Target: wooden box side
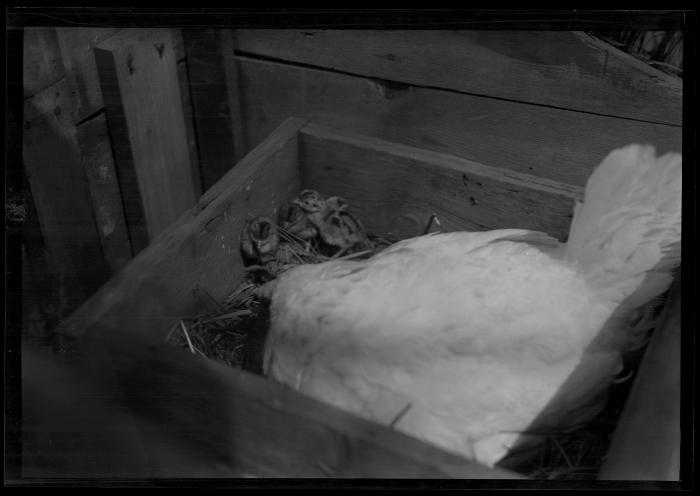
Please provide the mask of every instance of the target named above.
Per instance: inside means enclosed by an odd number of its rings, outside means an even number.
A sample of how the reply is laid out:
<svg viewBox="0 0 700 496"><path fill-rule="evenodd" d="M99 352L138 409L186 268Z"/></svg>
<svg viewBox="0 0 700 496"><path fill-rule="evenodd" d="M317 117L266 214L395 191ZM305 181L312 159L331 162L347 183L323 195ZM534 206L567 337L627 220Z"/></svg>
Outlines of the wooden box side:
<svg viewBox="0 0 700 496"><path fill-rule="evenodd" d="M304 121L289 119L203 196L200 202L164 232L73 315L65 325L65 332L79 337L77 348L91 373L82 375L102 383L100 390L120 390L124 396L115 408L128 405L128 416L136 421L136 430L128 435L137 436L141 449L138 455L152 460L152 466L143 469L162 477L212 475L230 477L402 477L521 478L517 474L498 469L493 470L375 423L369 422L300 394L287 387L200 357L194 357L161 341L172 323L189 314L197 304L192 288L199 283L218 298L227 295L241 279L243 268L238 249L238 236L247 215L273 215L278 204L297 193L302 184L298 160L298 137ZM100 430L99 416L84 425L72 422L81 431ZM203 459L190 466L190 451L186 446L204 450ZM73 411L58 406L57 410L69 417ZM89 458L90 443L81 459ZM228 277L221 277L222 270L229 271ZM164 450L165 439L171 448ZM210 466L207 460L219 460Z"/></svg>
<svg viewBox="0 0 700 496"><path fill-rule="evenodd" d="M130 330L148 335L164 337L173 323L195 311L199 303L192 289L198 284L216 298L223 298L236 287L244 271L239 249L239 235L249 215L267 215L283 201L296 193L300 186L298 169L297 134L304 121L289 119L270 135L268 139L252 151L204 195L196 205L185 213L78 309L61 327L61 331L77 337L94 327Z"/></svg>
<svg viewBox="0 0 700 496"><path fill-rule="evenodd" d="M642 360L614 434L608 454L598 477L603 480L642 480L679 481L681 477L681 284L679 276L670 291L657 327Z"/></svg>
<svg viewBox="0 0 700 496"><path fill-rule="evenodd" d="M516 31L490 30L431 30L237 29L237 51L241 57L265 57L269 60L298 64L393 82L397 90L408 90L407 86L442 89L457 93L479 95L638 120L681 125L682 79L664 73L584 32L520 30Z"/></svg>
<svg viewBox="0 0 700 496"><path fill-rule="evenodd" d="M63 477L155 477L161 478L222 477L293 477L519 479L520 475L500 469L491 469L382 425L368 421L299 393L282 384L199 357L167 344L154 342L127 330L120 333L96 330L80 340L81 367L70 377L61 377L61 370L42 363L41 358L29 353L23 388L26 397L42 406L31 411L45 420L38 423L39 428L54 427L58 433L70 434L71 443L45 443L40 455L60 460ZM37 380L42 373L53 377L48 395L45 381ZM30 467L32 476L47 476L40 467ZM39 374L30 374L39 366Z"/></svg>
<svg viewBox="0 0 700 496"><path fill-rule="evenodd" d="M437 215L442 231L466 230L479 231L503 228L521 228L543 231L563 241L567 238L575 200L582 198L581 188L456 157L308 123L300 132L300 156L301 180L304 187L316 189L326 196L336 195L344 197L370 233L394 239L402 239L422 234L432 214Z"/></svg>

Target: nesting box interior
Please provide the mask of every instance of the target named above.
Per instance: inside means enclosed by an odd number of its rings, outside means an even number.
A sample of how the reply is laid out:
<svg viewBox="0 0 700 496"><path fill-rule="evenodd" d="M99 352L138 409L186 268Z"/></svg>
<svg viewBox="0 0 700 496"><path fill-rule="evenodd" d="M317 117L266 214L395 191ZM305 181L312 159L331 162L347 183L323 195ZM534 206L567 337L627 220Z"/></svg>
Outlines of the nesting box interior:
<svg viewBox="0 0 700 496"><path fill-rule="evenodd" d="M454 180L465 189L472 180L480 190L492 191L507 187L520 188L527 204L535 210L555 201L562 203L562 216L549 226L550 231L567 223L566 204L572 202L576 192L558 188L553 184L531 188L525 176L503 177L488 167L370 138L289 119L203 196L202 200L168 229L79 309L64 326L64 331L76 337L89 333L98 339L93 346L101 347L126 377L139 371L176 383L184 375L190 377L182 382L184 391L201 390L198 399L219 423L222 416L239 425L233 438L226 438L227 422L221 427L225 442L217 441L214 448L232 458L234 472L258 476L280 475L391 476L453 476L487 478L519 475L488 468L428 446L382 426L363 421L302 396L281 386L200 358L181 356L159 345L158 351L142 347L141 342L162 343L173 323L202 310L202 302L193 290L200 286L221 300L238 285L245 272L240 250L240 233L250 215L270 215L302 189L311 187L343 196L358 206L357 215L367 217L367 230L400 238L414 236L433 212L455 229L477 222L478 214L469 215L470 196L460 195L445 203L436 199L437 189ZM333 438L324 441L331 453L317 454L321 461L308 460L308 443L316 443L322 428L334 430L353 447L341 462L328 461L339 447ZM225 401L207 394L212 389L202 384L193 389L192 380L225 384L236 401ZM496 226L505 224L515 205L502 205L491 218L481 220ZM408 460L397 459L392 466L383 458L408 451L407 444L414 443ZM195 415L178 407L177 422L185 423ZM305 424L289 439L288 421ZM403 181L398 186L386 180L387 175L394 176L401 169ZM366 438L370 434L390 452L387 456ZM186 430L205 436L212 431L190 426ZM528 222L543 227L535 214ZM371 214L378 207L384 214Z"/></svg>
<svg viewBox="0 0 700 496"><path fill-rule="evenodd" d="M65 327L68 332L83 333L93 324L128 327L163 338L175 319L197 312L198 299L191 289L199 285L221 300L236 287L243 275L244 265L240 251L240 233L251 216L276 216L281 206L306 188L344 197L370 233L397 240L420 235L433 214L439 218L443 231L501 229L512 225L545 232L562 240L566 239L574 201L581 196L581 189L519 173L505 171L462 159L291 119L283 124L204 195L197 204L154 240L150 246L73 315Z"/></svg>
<svg viewBox="0 0 700 496"><path fill-rule="evenodd" d="M275 216L280 206L307 187L346 198L359 218L365 219L367 231L398 240L420 234L432 215L438 216L443 230L478 230L504 228L515 222L518 226L544 231L563 240L569 227L572 205L582 192L575 188L521 174L499 170L478 163L321 126L290 118L207 192L196 206L185 214L72 315L63 330L77 337L90 332L132 361L157 360L176 378L185 372L176 368L171 349L160 359L155 352L124 351L130 341L145 339L160 346L176 322L204 310L195 288L203 288L217 300L222 300L239 285L245 273L240 249L240 233L251 216ZM311 470L305 461L287 465L272 461L273 444L279 449L278 433L274 433L275 416L248 409L240 403L218 403L210 408L255 430L261 414L270 428L266 434L256 433L254 447L233 439L219 448L234 459L234 466L254 475L317 474L342 475L378 473L363 463L359 468L354 461L328 468L325 462ZM344 419L353 418L330 407L320 407L314 401L285 388L214 363L198 364L191 360L211 361L188 357L201 380L224 381L234 396L252 394L248 389L256 389L254 402L263 401L267 408L288 397L281 419L290 412L288 405L315 405L345 428ZM494 471L461 459L460 477L518 477L515 472ZM408 468L400 463L383 475L404 474ZM306 456L290 448L284 448L285 457ZM315 413L303 421L317 422L321 413ZM451 468L459 457L445 454ZM376 425L370 428L386 433L390 429ZM444 470L431 465L427 472Z"/></svg>

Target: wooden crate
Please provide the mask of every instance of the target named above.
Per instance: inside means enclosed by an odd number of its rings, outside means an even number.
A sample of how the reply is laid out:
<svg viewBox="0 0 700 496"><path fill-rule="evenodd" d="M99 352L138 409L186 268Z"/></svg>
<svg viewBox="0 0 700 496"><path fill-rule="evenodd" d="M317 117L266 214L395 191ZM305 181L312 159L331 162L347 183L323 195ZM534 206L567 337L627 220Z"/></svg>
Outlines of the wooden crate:
<svg viewBox="0 0 700 496"><path fill-rule="evenodd" d="M240 282L244 269L239 250L239 234L249 216L274 215L279 207L303 188L314 188L326 195L343 195L370 232L399 239L420 234L432 213L438 216L444 230L482 230L511 227L542 230L564 241L569 227L573 202L582 196L581 188L432 151L337 130L289 118L203 195L199 202L153 240L151 244L76 311L63 327L63 331L99 352L115 369L145 378L127 392L169 412L169 432L184 432L221 457L224 475L303 477L413 477L518 478L518 474L490 469L411 438L383 426L360 419L299 394L283 386L162 344L174 322L197 313L201 304L192 289L199 284L219 300L227 296ZM672 427L679 425L674 411L647 412L646 419ZM676 394L655 384L656 401L677 404ZM667 475L673 462L656 458L648 474L651 479L658 478L660 465ZM160 466L161 476L188 476L188 467ZM177 399L179 383L193 397ZM674 382L674 374L666 374L662 380ZM636 434L623 435L622 445ZM654 347L648 355L659 353Z"/></svg>

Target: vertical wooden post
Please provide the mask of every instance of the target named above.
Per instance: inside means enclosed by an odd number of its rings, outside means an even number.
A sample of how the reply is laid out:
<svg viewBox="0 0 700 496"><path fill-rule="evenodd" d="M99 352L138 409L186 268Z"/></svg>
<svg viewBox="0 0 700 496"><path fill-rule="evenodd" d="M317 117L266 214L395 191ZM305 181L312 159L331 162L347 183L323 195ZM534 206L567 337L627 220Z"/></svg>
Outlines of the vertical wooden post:
<svg viewBox="0 0 700 496"><path fill-rule="evenodd" d="M99 114L94 118L87 121L78 126L77 130L79 142L81 146L81 160L87 176L95 216L105 261L113 274L121 269L132 257L131 247L128 230L122 204L122 200L112 154L110 139L104 114Z"/></svg>
<svg viewBox="0 0 700 496"><path fill-rule="evenodd" d="M132 251L134 255L138 253L149 244L149 238L144 207L137 174L128 135L127 122L123 107L120 102L118 79L113 54L109 51L95 48L94 53L96 65L100 76L100 82L102 97L105 103L106 112L114 157L115 167L122 197L124 214L127 222Z"/></svg>
<svg viewBox="0 0 700 496"><path fill-rule="evenodd" d="M194 123L194 114L189 81L187 61L182 33L182 29L171 29L172 34L177 63L178 76L183 110L185 117L186 128L190 158L192 180L199 197L204 192L201 179L201 169L199 164L199 160L197 140Z"/></svg>
<svg viewBox="0 0 700 496"><path fill-rule="evenodd" d="M151 240L195 203L197 195L192 181L186 129L179 88L175 54L170 29L126 29L95 47L95 55L119 177L134 251L139 251L144 245L144 233Z"/></svg>
<svg viewBox="0 0 700 496"><path fill-rule="evenodd" d="M23 69L23 92L25 98L29 98L55 83L65 76L65 70L55 28L26 28L24 32Z"/></svg>
<svg viewBox="0 0 700 496"><path fill-rule="evenodd" d="M231 30L182 30L186 54L190 89L194 112L195 128L197 137L203 189L207 189L220 179L243 155L242 131L240 120L240 104L238 100L238 84L234 50L233 34Z"/></svg>
<svg viewBox="0 0 700 496"><path fill-rule="evenodd" d="M220 34L222 52L227 88L227 92L229 107L229 112L234 142L234 156L236 163L242 159L249 150L245 138L242 106L240 97L238 64L235 58L235 32L231 29L221 29Z"/></svg>
<svg viewBox="0 0 700 496"><path fill-rule="evenodd" d="M56 28L57 38L66 72L66 77L76 94L76 110L73 116L77 131L78 144L81 152L81 161L87 177L99 236L106 264L112 273L118 271L132 256L131 245L121 198L121 189L117 178L100 86L94 56L92 52L94 46L116 34L120 30L112 28Z"/></svg>
<svg viewBox="0 0 700 496"><path fill-rule="evenodd" d="M73 309L98 288L108 278L108 271L105 265L96 228L86 176L81 164L81 157L71 113L75 109L74 92L65 78L24 101L24 112L23 160L34 199L42 233L49 256L49 264L56 273L59 281L59 290L65 294L63 301L57 302L62 309L58 312L64 315Z"/></svg>

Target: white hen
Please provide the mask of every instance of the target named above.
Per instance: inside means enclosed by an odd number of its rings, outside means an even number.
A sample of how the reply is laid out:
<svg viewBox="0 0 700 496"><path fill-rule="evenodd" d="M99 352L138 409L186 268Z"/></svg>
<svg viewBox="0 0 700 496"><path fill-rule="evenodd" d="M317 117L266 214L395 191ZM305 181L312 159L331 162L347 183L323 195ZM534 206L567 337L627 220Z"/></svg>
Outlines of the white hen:
<svg viewBox="0 0 700 496"><path fill-rule="evenodd" d="M632 145L611 152L588 179L583 204L577 205L566 245L542 233L516 229L435 234L404 240L366 261L338 261L295 267L264 288L271 301L271 327L265 351L265 371L271 377L316 398L492 466L510 449L521 431L542 426L570 426L594 415L599 395L621 369L621 354L639 341L630 324L640 307L669 288L673 269L680 261L681 211L681 155L669 153L657 159L653 146Z"/></svg>

